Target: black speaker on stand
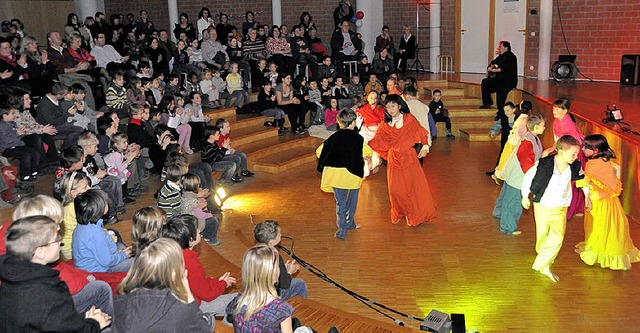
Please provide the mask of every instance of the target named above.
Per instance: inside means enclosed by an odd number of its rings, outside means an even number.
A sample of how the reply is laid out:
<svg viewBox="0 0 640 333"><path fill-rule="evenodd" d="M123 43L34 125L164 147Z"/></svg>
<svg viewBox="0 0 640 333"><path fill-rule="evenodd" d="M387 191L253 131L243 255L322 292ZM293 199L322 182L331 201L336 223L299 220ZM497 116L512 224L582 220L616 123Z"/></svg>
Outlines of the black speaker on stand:
<svg viewBox="0 0 640 333"><path fill-rule="evenodd" d="M620 83L628 85L640 85L640 55L623 55L622 57L621 64Z"/></svg>

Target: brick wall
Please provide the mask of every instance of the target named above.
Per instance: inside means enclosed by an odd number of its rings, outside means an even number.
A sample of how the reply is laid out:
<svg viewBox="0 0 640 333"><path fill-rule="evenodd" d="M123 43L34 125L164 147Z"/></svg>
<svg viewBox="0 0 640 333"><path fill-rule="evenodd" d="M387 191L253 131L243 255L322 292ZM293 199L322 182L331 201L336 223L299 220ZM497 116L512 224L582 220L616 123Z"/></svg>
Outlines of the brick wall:
<svg viewBox="0 0 640 333"><path fill-rule="evenodd" d="M560 4L561 16L569 50L578 56L576 63L582 73L595 80L619 81L621 54L640 54L640 2L636 0L562 0ZM559 54L568 54L563 38L556 6L558 2L554 2L551 56L551 64L555 61ZM538 38L529 36L529 40L527 44L527 75L537 76ZM539 17L529 15L528 30L539 32ZM529 8L535 8L539 7L539 0L529 0ZM536 66L534 71L529 71L529 66Z"/></svg>

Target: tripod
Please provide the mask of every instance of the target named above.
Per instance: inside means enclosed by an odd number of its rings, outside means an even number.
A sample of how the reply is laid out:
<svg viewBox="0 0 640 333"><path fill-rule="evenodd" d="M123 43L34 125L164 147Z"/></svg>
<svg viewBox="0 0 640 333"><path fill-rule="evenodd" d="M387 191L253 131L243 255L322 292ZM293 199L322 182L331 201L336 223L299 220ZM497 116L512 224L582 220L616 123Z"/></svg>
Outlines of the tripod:
<svg viewBox="0 0 640 333"><path fill-rule="evenodd" d="M426 71L421 62L419 59L419 51L422 49L426 49L428 48L423 48L417 47L416 50L415 58L413 62L409 68L408 69L409 72L415 69L416 72L423 71L423 72Z"/></svg>

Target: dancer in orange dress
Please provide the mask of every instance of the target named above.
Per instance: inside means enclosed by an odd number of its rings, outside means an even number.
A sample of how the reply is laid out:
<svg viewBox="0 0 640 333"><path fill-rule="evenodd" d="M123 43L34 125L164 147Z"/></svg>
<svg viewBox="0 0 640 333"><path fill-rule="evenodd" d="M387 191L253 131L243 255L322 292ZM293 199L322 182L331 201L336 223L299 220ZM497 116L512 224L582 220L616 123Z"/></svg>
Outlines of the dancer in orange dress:
<svg viewBox="0 0 640 333"><path fill-rule="evenodd" d="M436 218L437 213L424 171L421 167L418 159L426 156L428 152L428 131L422 127L415 117L410 114L408 107L399 95L389 95L385 103L386 110L385 121L381 123L374 137L369 143L370 147L387 161L387 170L388 190L391 203L391 219L394 224L406 219L408 226L416 226ZM417 154L415 146L419 143L424 144Z"/></svg>

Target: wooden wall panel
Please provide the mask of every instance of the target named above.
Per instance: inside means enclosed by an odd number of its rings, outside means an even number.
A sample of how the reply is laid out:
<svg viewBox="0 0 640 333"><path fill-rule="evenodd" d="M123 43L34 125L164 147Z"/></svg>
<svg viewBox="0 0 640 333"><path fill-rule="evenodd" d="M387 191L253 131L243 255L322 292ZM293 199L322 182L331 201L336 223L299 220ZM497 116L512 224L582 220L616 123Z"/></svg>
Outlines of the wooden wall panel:
<svg viewBox="0 0 640 333"><path fill-rule="evenodd" d="M0 3L0 21L9 20L16 18L22 20L25 26L25 31L30 35L36 37L40 45L46 45L46 33L54 30L62 32L68 14L75 11L75 2L72 0L2 0Z"/></svg>

